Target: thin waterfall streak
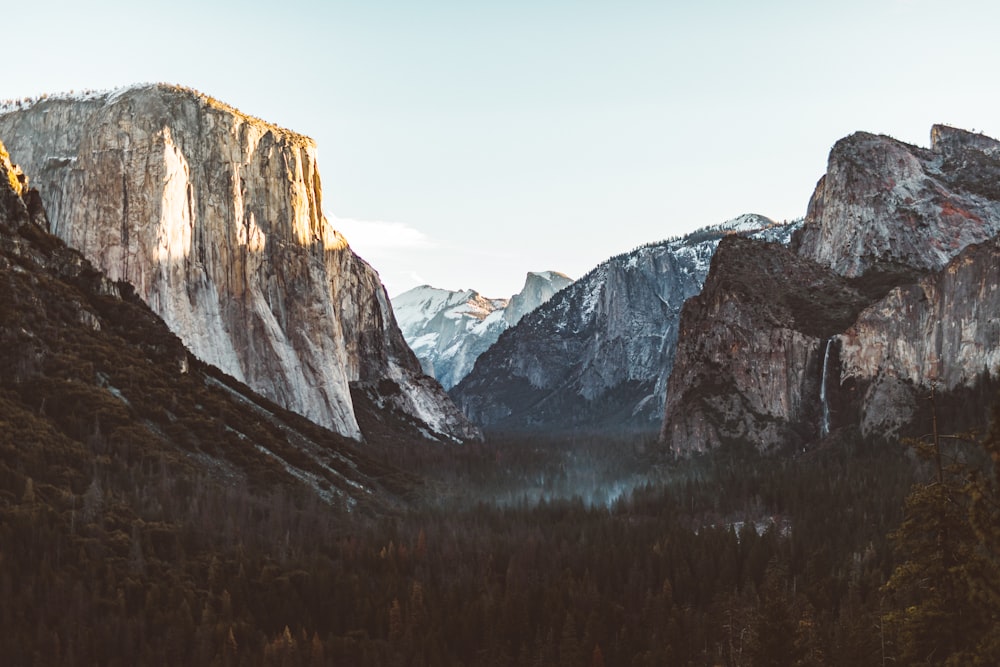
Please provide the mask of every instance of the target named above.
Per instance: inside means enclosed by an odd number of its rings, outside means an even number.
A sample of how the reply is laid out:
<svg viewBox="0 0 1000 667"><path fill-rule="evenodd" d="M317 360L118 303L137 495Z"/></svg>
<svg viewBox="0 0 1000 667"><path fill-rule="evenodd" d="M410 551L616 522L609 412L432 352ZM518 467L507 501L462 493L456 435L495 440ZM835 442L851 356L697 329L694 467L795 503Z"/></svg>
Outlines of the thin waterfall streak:
<svg viewBox="0 0 1000 667"><path fill-rule="evenodd" d="M829 434L830 426L830 414L826 388L827 382L828 365L831 345L833 341L832 337L827 340L825 349L822 369L820 393L820 398L822 414L822 419L820 427L820 436L824 437Z"/></svg>

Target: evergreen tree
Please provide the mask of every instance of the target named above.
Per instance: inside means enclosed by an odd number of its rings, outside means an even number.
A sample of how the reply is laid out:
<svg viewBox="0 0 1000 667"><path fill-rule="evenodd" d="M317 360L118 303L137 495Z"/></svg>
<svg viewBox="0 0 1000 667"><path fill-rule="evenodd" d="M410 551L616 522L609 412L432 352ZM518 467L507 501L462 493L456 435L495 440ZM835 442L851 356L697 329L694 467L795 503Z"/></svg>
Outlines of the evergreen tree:
<svg viewBox="0 0 1000 667"><path fill-rule="evenodd" d="M906 501L904 522L892 535L900 561L883 589L891 596L893 608L883 619L894 635L896 653L900 662L912 665L1000 665L1000 564L998 560L1000 533L997 486L1000 481L1000 406L999 402L993 412L993 428L982 444L994 461L993 478L986 478L970 464L944 464L943 438L935 430L929 443L913 442L918 453L933 464L934 474L931 482L915 485Z"/></svg>
<svg viewBox="0 0 1000 667"><path fill-rule="evenodd" d="M768 570L761 592L761 600L757 619L754 625L754 634L750 649L753 665L762 667L766 666L783 667L794 664L796 651L795 640L796 628L791 609L792 599L785 589L785 575L778 566L772 565Z"/></svg>
<svg viewBox="0 0 1000 667"><path fill-rule="evenodd" d="M969 500L969 522L974 543L969 552L969 559L962 570L973 610L981 621L975 625L979 632L978 636L966 636L972 649L956 655L955 665L960 660L969 665L1000 665L1000 400L994 406L991 431L982 444L992 463L991 475L981 475L974 471L969 476L966 488Z"/></svg>
<svg viewBox="0 0 1000 667"><path fill-rule="evenodd" d="M599 644L595 646L592 655L591 663L591 667L605 667L605 663L602 651Z"/></svg>
<svg viewBox="0 0 1000 667"><path fill-rule="evenodd" d="M575 620L571 611L567 611L565 617L559 647L559 665L562 667L577 667L583 663L583 658L584 654L581 648L578 638Z"/></svg>

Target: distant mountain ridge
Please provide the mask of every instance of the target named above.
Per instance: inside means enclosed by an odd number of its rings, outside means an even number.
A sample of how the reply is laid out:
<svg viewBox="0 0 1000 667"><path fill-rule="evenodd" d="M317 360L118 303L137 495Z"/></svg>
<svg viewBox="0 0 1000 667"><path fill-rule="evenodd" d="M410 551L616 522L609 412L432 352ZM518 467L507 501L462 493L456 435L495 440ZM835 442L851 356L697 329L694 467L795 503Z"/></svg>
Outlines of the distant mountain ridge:
<svg viewBox="0 0 1000 667"><path fill-rule="evenodd" d="M472 420L489 429L557 431L590 430L634 430L655 432L659 425L678 332L679 313L684 301L699 292L719 240L730 234L753 235L787 243L798 223L780 224L760 215L744 215L719 225L699 230L682 238L655 243L610 258L523 319L477 360L474 370L449 393Z"/></svg>
<svg viewBox="0 0 1000 667"><path fill-rule="evenodd" d="M510 298L490 299L473 290L451 291L425 285L408 290L392 299L393 308L402 333L419 360L425 372L435 377L446 389L450 389L471 371L477 358L496 342L501 333L552 297L556 293L573 282L569 277L554 271L528 272L523 289Z"/></svg>

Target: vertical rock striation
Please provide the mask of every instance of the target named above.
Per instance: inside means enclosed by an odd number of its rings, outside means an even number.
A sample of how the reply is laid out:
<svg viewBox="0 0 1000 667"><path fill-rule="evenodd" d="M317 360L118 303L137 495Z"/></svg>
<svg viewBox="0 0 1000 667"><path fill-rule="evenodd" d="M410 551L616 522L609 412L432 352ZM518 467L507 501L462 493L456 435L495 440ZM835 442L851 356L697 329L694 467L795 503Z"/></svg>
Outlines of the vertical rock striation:
<svg viewBox="0 0 1000 667"><path fill-rule="evenodd" d="M984 378L1000 370L1000 241L993 239L985 243L969 246L942 269L913 284L897 288L862 312L854 324L838 337L840 348L840 382L854 384L864 388L859 425L865 435L895 434L913 418L916 407L914 388L934 385L937 391L949 392L972 387Z"/></svg>
<svg viewBox="0 0 1000 667"><path fill-rule="evenodd" d="M829 267L846 276L858 277L873 269L889 269L900 266L924 271L940 269L967 245L993 238L1000 230L1000 143L991 138L936 124L932 129L930 150L917 147L883 136L860 132L838 141L830 152L827 171L815 188L797 246L799 253Z"/></svg>
<svg viewBox="0 0 1000 667"><path fill-rule="evenodd" d="M760 235L787 240L795 225L778 225L763 216L746 215L682 238L653 244L610 258L502 334L495 345L479 358L473 371L449 393L472 420L495 429L570 430L613 431L617 430L656 431L661 419L667 383L672 369L680 314L684 301L700 291L719 239L731 235Z"/></svg>
<svg viewBox="0 0 1000 667"><path fill-rule="evenodd" d="M816 186L804 224L787 251L777 247L720 253L712 266L703 294L689 303L682 316L682 333L667 399L661 438L678 454L735 442L764 449L805 445L839 426L857 426L870 437L892 437L916 417L917 397L933 385L950 392L969 389L996 371L1000 362L997 237L1000 228L1000 141L938 124L931 131L931 149L914 147L887 137L858 132L838 142L831 151L827 172ZM766 280L767 285L748 294L745 286ZM822 362L830 338L828 363ZM777 376L783 382L764 382Z"/></svg>
<svg viewBox="0 0 1000 667"><path fill-rule="evenodd" d="M661 437L678 453L712 449L722 445L751 441L764 450L776 449L789 442L813 439L821 423L820 392L828 337L849 325L870 300L840 275L810 260L801 258L783 246L734 236L720 242L702 292L685 303L675 362L668 386Z"/></svg>
<svg viewBox="0 0 1000 667"><path fill-rule="evenodd" d="M354 384L376 385L386 379L402 389L401 405L443 437L466 438L476 434L436 384L421 376L419 366L400 334L377 273L351 251L342 235L331 227L322 213L322 194L313 140L248 116L194 91L163 84L70 98L48 98L0 115L0 135L35 181L48 211L52 232L83 253L113 279L127 280L196 355L244 382L267 397L345 435L361 438L349 388Z"/></svg>

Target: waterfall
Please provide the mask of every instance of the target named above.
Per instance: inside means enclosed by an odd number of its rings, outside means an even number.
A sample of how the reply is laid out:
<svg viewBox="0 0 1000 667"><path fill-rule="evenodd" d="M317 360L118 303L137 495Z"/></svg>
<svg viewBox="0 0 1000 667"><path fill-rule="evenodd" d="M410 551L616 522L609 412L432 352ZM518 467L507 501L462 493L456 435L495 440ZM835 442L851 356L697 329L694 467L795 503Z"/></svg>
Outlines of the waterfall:
<svg viewBox="0 0 1000 667"><path fill-rule="evenodd" d="M829 434L830 426L830 413L826 390L828 366L831 346L833 339L832 337L827 340L824 354L821 379L820 398L822 417L820 427L820 436L824 437Z"/></svg>

